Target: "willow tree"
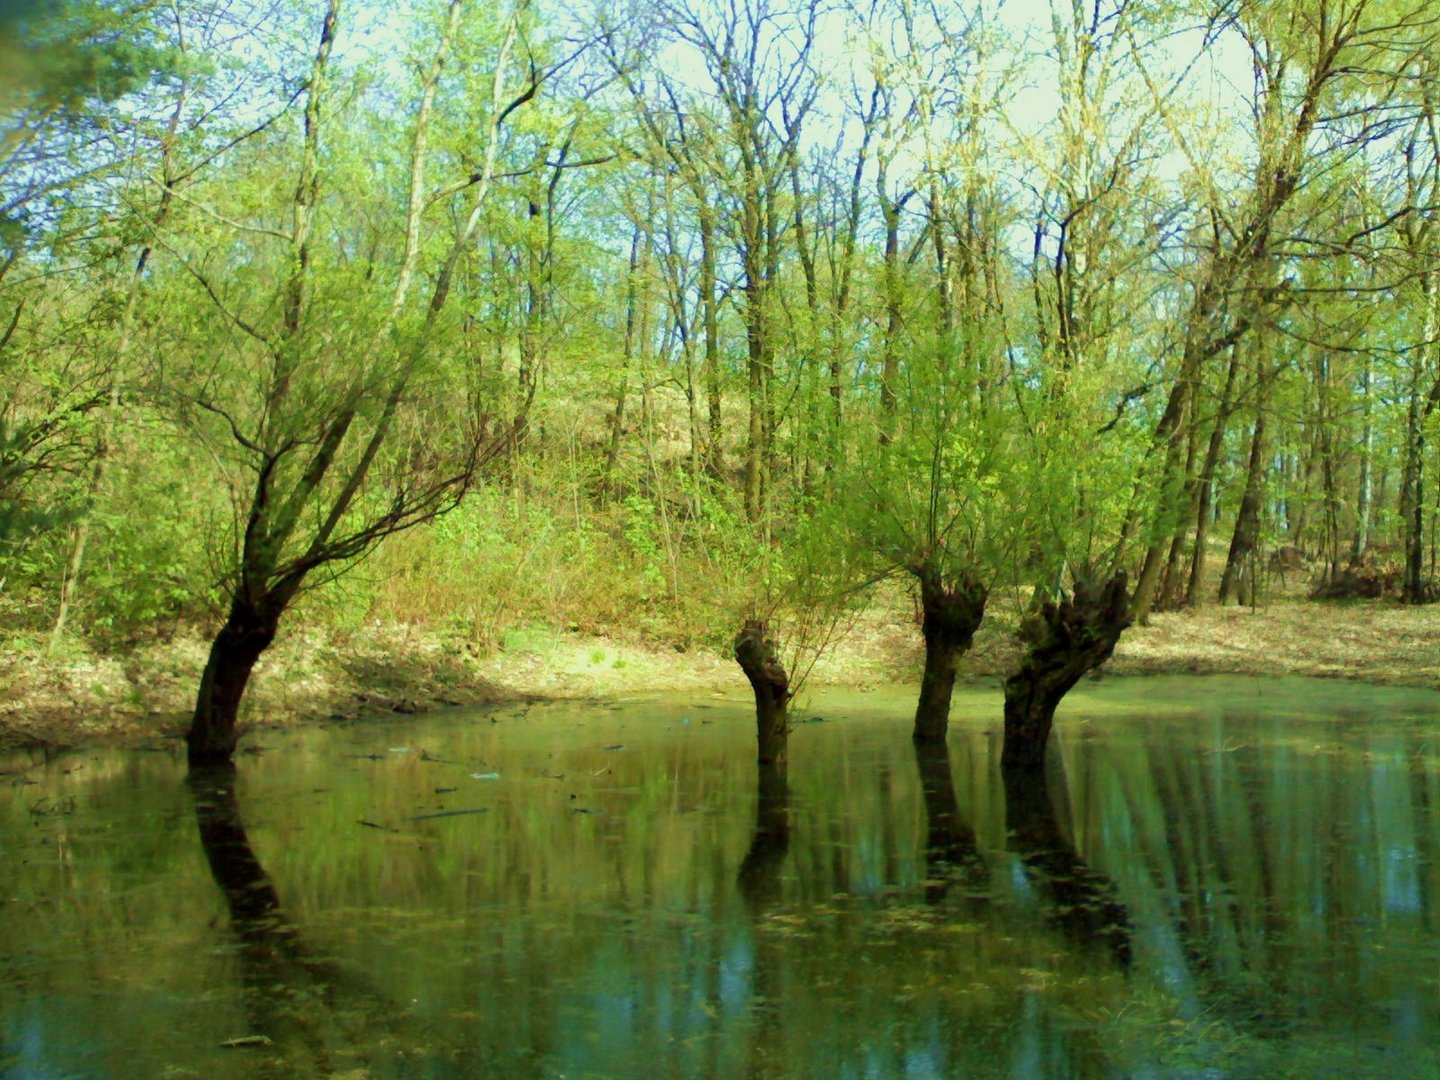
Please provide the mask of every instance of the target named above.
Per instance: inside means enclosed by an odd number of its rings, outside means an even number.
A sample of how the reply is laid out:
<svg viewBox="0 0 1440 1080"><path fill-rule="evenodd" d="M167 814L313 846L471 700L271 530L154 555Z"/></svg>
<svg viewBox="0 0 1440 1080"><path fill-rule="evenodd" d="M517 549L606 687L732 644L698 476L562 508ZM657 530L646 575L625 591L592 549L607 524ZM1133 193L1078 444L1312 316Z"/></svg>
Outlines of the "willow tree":
<svg viewBox="0 0 1440 1080"><path fill-rule="evenodd" d="M482 225L505 119L539 89L535 64L518 89L511 83L527 15L523 9L487 25L481 13L451 0L434 29L419 36L428 55L420 62L407 148L396 152L398 176L364 167L394 149L364 144L365 129L344 113L356 98L334 51L341 29L340 0L328 0L321 17L296 132L251 143L249 186L201 185L190 197L211 211L208 231L196 227L163 241L199 300L190 319L167 319L163 389L187 427L224 466L218 481L231 497L234 515L229 549L220 552L229 607L211 646L186 739L192 766L226 760L235 752L237 712L256 663L275 638L282 616L311 576L361 557L386 537L456 506L486 460L503 448L513 425L491 425L485 401L451 342L450 296ZM432 123L439 98L473 91L473 70L489 67L477 146L432 148ZM443 157L450 170L437 184L435 162Z"/></svg>
<svg viewBox="0 0 1440 1080"><path fill-rule="evenodd" d="M1130 596L1118 542L1124 516L1123 496L1135 467L1135 422L1126 410L1152 375L1144 358L1155 343L1154 324L1140 312L1166 286L1155 270L1156 254L1170 232L1167 215L1155 215L1159 183L1149 162L1157 156L1155 114L1136 66L1128 60L1134 33L1143 26L1140 4L1116 0L1082 7L1055 2L1047 60L1054 70L1059 108L1053 121L1025 138L1027 172L1035 178L1028 280L1029 318L1017 323L1021 339L1036 359L1031 377L1014 385L1023 440L1023 485L1032 494L1023 570L1032 588L1019 629L1021 656L1005 680L1003 764L1009 769L1037 769L1043 760L1057 707L1079 679L1109 658L1130 620Z"/></svg>
<svg viewBox="0 0 1440 1080"><path fill-rule="evenodd" d="M1008 221L999 179L984 150L996 137L1005 84L1004 65L993 64L986 23L971 11L931 5L894 4L859 11L856 31L867 43L871 93L856 95L857 119L873 135L870 227L876 251L868 281L870 324L858 367L871 395L866 426L858 399L847 412L848 445L836 488L847 519L846 543L869 556L873 574L908 577L916 597L926 655L912 733L918 742L943 741L962 656L970 648L996 584L1011 580L1014 544L1024 520L1024 491L1010 482L1015 448L1012 400L998 383L1006 370L1004 310L1011 279L1003 249Z"/></svg>
<svg viewBox="0 0 1440 1080"><path fill-rule="evenodd" d="M1023 529L1025 492L1014 480L1013 414L979 408L980 387L974 373L956 363L934 364L929 348L917 348L897 371L899 387L893 421L886 420L888 440L855 448L840 484L848 534L843 542L869 554L876 575L902 574L912 581L917 597L926 655L912 733L917 741L941 741L947 736L950 705L962 655L970 648L995 584L1011 580L1016 538Z"/></svg>

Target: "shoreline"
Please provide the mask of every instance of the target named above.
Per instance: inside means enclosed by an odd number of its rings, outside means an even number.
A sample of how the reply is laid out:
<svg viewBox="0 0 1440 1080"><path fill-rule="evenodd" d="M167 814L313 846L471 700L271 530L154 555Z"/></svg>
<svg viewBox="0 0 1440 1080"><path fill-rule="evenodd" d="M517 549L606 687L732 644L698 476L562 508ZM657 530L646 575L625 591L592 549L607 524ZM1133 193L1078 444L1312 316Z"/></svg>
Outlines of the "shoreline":
<svg viewBox="0 0 1440 1080"><path fill-rule="evenodd" d="M257 669L241 730L273 729L326 720L349 720L518 701L600 699L660 693L744 693L744 679L732 659L710 649L687 650L542 629L511 633L491 654L423 626L375 626L343 635L302 628L279 641ZM1149 626L1128 629L1102 675L1233 675L1335 678L1384 686L1440 687L1440 607L1406 607L1382 601L1334 604L1283 600L1260 609L1218 608L1154 616ZM182 733L209 642L197 633L145 644L123 653L101 655L79 648L51 657L38 647L0 649L0 747L168 744ZM908 605L866 610L839 634L808 676L812 686L862 688L918 683L924 647ZM962 681L974 685L1002 677L1014 662L1013 620L1003 610L988 618L962 665Z"/></svg>

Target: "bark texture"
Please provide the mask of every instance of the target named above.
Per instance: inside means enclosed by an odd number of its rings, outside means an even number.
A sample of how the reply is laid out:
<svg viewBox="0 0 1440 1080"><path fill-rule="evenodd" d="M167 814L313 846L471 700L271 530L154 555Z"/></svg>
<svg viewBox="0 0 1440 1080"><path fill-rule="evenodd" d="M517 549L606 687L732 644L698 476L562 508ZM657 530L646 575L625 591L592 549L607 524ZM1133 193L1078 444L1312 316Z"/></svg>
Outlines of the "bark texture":
<svg viewBox="0 0 1440 1080"><path fill-rule="evenodd" d="M1040 768L1058 704L1079 679L1109 658L1122 633L1132 622L1126 575L1122 570L1098 586L1084 580L1077 582L1072 595L1045 604L1022 623L1021 638L1028 647L1020 666L1005 682L1003 768Z"/></svg>
<svg viewBox="0 0 1440 1080"><path fill-rule="evenodd" d="M756 709L758 760L761 765L782 765L786 762L788 738L788 702L791 696L788 676L763 621L749 619L734 641L734 656L749 680L754 693Z"/></svg>
<svg viewBox="0 0 1440 1080"><path fill-rule="evenodd" d="M970 648L975 633L983 618L988 596L985 586L968 573L962 573L952 582L946 582L936 569L924 566L911 569L919 581L922 610L922 629L926 650L925 665L915 719L914 739L918 741L943 741L947 736L949 711L960 658Z"/></svg>

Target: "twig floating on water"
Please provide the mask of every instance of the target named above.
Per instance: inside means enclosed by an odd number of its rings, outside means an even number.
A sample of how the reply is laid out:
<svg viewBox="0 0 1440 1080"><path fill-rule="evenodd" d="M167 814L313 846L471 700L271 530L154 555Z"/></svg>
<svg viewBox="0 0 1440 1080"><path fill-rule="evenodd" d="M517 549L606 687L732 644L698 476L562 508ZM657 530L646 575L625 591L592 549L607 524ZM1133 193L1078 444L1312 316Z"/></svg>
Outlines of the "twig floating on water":
<svg viewBox="0 0 1440 1080"><path fill-rule="evenodd" d="M484 813L489 811L488 807L451 810L430 813L413 816L406 820L414 822L442 818Z"/></svg>

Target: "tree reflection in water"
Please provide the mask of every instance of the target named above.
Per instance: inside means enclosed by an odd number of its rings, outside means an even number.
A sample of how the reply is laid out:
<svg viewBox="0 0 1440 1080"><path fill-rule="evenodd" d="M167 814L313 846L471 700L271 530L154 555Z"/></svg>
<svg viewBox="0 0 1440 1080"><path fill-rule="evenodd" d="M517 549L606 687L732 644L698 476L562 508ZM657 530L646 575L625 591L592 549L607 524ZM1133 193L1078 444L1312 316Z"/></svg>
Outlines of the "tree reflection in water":
<svg viewBox="0 0 1440 1080"><path fill-rule="evenodd" d="M1068 797L1063 769L1056 767L1052 776L1043 768L1014 767L1002 771L1009 847L1019 855L1031 883L1047 895L1051 903L1051 919L1077 945L1103 943L1122 967L1129 968L1132 957L1132 931L1127 908L1119 899L1114 881L1091 868L1063 833L1056 815L1057 800L1063 805Z"/></svg>
<svg viewBox="0 0 1440 1080"><path fill-rule="evenodd" d="M311 955L285 915L273 883L251 846L235 795L236 771L232 763L191 769L188 775L200 838L212 876L224 896L230 915L230 930L236 940L247 1031L239 1034L247 1048L259 1054L256 1066L260 1076L326 1075L355 1060L358 1052L389 1025L397 1010L367 985L352 978L337 965Z"/></svg>
<svg viewBox="0 0 1440 1080"><path fill-rule="evenodd" d="M926 814L925 864L927 870L925 892L927 903L937 905L945 901L955 884L961 884L964 897L973 903L985 903L990 882L990 872L981 853L975 831L960 813L947 742L917 740L913 742Z"/></svg>
<svg viewBox="0 0 1440 1080"><path fill-rule="evenodd" d="M755 928L751 1006L753 1020L747 1074L755 1078L784 1075L784 1057L777 1052L784 1044L784 1003L779 974L785 960L784 952L772 934L764 932L762 921L771 913L781 894L780 872L790 846L790 796L786 763L757 765L756 816L752 839L737 875L737 884Z"/></svg>
<svg viewBox="0 0 1440 1080"><path fill-rule="evenodd" d="M755 824L751 842L738 873L739 889L753 915L759 915L779 896L779 873L790 844L789 790L786 766L782 764L761 764L757 766L757 796Z"/></svg>
<svg viewBox="0 0 1440 1080"><path fill-rule="evenodd" d="M915 747L890 717L811 727L791 771L756 770L748 725L653 725L570 710L530 729L469 725L424 735L433 759L496 762L508 780L450 788L449 765L415 753L355 754L392 745L390 733L306 733L306 755L267 761L264 774L199 774L188 788L156 759L105 758L32 770L42 789L4 787L6 935L0 942L0 1017L31 1041L35 1075L159 1075L173 1062L215 1076L311 1075L367 1068L369 1075L803 1077L1198 1075L1196 1063L1236 1076L1343 1070L1348 1075L1436 1075L1434 977L1440 866L1440 747L1430 715L1393 723L1269 716L1108 725L1057 744L1065 775L1003 774L987 731L956 725L947 746ZM223 1039L264 1034L275 1045L220 1052ZM356 828L357 819L394 822L403 836ZM587 748L556 756L583 720ZM487 814L429 817L485 799ZM93 994L96 970L117 981L111 994ZM39 800L76 810L37 819ZM249 819L263 804L277 828Z"/></svg>

